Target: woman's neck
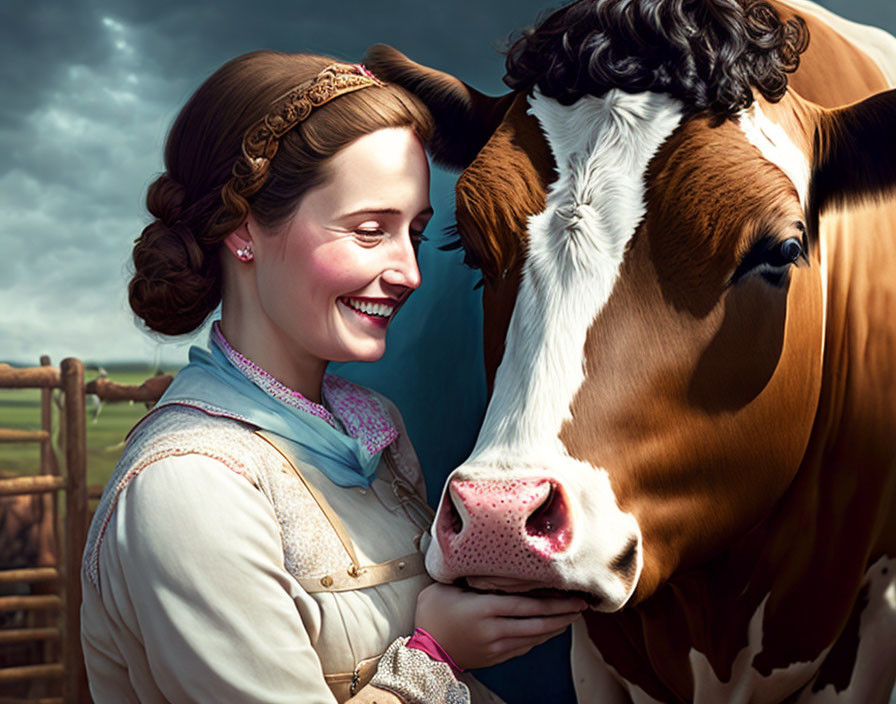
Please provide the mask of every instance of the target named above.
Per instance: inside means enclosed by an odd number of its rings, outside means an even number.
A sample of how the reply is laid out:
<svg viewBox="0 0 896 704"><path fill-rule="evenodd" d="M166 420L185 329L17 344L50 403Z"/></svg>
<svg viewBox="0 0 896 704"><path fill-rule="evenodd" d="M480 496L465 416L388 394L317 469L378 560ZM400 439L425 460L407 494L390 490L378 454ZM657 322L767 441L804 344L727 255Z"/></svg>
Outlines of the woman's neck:
<svg viewBox="0 0 896 704"><path fill-rule="evenodd" d="M322 404L321 387L327 363L310 355L302 355L294 353L295 343L282 338L281 333L256 317L241 316L231 308L223 305L220 325L222 334L233 349L251 361L288 388L301 394L311 402Z"/></svg>

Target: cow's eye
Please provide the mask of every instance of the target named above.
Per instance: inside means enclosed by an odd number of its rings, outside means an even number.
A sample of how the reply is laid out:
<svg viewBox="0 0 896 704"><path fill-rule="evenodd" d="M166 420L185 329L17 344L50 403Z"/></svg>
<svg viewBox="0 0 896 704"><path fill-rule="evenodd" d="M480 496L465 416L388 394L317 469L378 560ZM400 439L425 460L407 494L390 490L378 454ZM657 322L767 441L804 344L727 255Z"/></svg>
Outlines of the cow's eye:
<svg viewBox="0 0 896 704"><path fill-rule="evenodd" d="M787 275L791 266L799 264L801 260L808 262L805 232L803 228L798 228L804 231L802 237L791 237L782 240L767 236L758 240L743 258L732 278L732 285L749 276L758 275L774 286L783 286L787 280Z"/></svg>

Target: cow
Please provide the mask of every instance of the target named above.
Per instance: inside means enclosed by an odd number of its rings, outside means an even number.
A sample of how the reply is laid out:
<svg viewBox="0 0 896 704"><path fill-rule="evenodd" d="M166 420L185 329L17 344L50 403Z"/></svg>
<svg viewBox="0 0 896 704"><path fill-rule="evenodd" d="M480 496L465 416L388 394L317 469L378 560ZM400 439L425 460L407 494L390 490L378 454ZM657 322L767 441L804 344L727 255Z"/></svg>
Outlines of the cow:
<svg viewBox="0 0 896 704"><path fill-rule="evenodd" d="M456 186L457 232L467 263L483 270L484 360L491 397L474 450L448 479L434 524L426 564L434 578L487 591L581 594L592 607L573 627L572 671L580 702L887 702L896 675L896 162L896 40L882 32L849 23L803 0L581 0L554 11L510 46L507 56L509 94L493 98L380 44L370 49L366 61L380 77L403 85L426 101L439 125L430 147L434 160L462 171Z"/></svg>

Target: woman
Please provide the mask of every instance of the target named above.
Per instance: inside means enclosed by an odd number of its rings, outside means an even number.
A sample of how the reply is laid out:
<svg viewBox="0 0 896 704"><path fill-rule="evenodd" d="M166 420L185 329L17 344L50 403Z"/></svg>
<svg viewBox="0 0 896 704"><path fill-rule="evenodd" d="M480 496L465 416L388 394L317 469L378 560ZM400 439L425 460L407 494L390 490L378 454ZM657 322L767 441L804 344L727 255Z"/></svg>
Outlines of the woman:
<svg viewBox="0 0 896 704"><path fill-rule="evenodd" d="M373 392L325 373L328 361L376 360L383 354L389 321L421 282L415 254L429 217L429 172L423 144L433 130L427 113L411 96L378 80L360 65L336 64L324 57L258 52L233 59L209 78L186 105L172 128L166 147L166 172L149 189L147 205L155 219L136 242L129 302L150 329L170 335L193 331L221 304L221 319L213 325L209 351L196 349L157 407L135 428L96 513L84 558L83 643L92 692L96 701L333 702L451 702L493 698L461 670L491 665L517 655L563 631L585 605L579 600L477 594L431 583L421 562L428 517L418 463L395 406Z"/></svg>

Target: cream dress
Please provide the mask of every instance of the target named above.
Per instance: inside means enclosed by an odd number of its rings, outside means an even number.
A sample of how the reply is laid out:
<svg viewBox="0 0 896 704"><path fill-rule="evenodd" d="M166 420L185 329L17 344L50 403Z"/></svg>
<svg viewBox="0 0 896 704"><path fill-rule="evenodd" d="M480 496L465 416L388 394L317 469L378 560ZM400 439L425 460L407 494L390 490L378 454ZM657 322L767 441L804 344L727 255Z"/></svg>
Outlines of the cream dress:
<svg viewBox="0 0 896 704"><path fill-rule="evenodd" d="M399 430L399 438L386 449L371 488L340 488L315 468L295 459L290 442L230 418L212 416L199 409L176 405L159 408L136 428L102 499L91 528L83 564L82 640L92 695L97 702L301 702L307 704L343 702L371 679L379 657L396 637L412 633L417 592L432 582L423 569L420 542L426 521L422 473L398 413L389 401L381 399ZM463 675L477 703L502 701L471 677Z"/></svg>

